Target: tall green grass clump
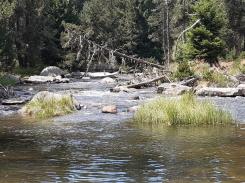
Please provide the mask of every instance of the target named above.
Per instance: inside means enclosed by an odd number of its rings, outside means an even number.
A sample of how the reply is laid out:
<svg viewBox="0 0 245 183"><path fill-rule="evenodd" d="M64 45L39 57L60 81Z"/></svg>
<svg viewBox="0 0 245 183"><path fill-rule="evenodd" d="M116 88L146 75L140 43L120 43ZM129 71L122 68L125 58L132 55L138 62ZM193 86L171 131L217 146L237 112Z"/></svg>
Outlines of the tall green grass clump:
<svg viewBox="0 0 245 183"><path fill-rule="evenodd" d="M173 99L159 98L144 105L140 107L140 109L135 113L134 120L135 121L142 124L157 125L161 124L169 126L185 126L190 125L194 126L211 125L222 125L231 124L233 121L231 114L215 107L213 104L207 101L197 101L193 94L188 94L183 95L180 99Z"/></svg>
<svg viewBox="0 0 245 183"><path fill-rule="evenodd" d="M31 116L35 118L42 119L46 119L52 117L59 116L71 113L72 112L75 110L72 97L66 96L65 96L60 99L55 99L45 100L39 99L31 101L25 106L25 113L27 113Z"/></svg>

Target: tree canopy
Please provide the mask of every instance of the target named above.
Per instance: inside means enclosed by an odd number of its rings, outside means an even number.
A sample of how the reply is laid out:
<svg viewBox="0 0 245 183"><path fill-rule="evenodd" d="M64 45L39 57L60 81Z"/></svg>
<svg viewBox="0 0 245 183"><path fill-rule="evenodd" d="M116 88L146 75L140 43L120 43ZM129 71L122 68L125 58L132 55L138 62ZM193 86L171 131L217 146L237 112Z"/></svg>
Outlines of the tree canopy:
<svg viewBox="0 0 245 183"><path fill-rule="evenodd" d="M79 49L76 46L67 48L63 47L67 40L67 28L75 28L77 32L100 45L119 50L123 53L136 57L154 60L160 63L167 64L175 59L173 56L176 46L177 58L180 60L189 60L202 59L212 64L229 52L235 49L237 57L245 48L244 40L245 28L245 2L241 0L132 0L31 0L2 0L0 3L0 61L1 69L7 71L17 67L25 68L46 65L59 65L71 69L83 69L82 61L86 60L86 52L81 52L82 56L77 60L77 53ZM192 27L192 26L198 19L200 21ZM102 58L96 57L97 61Z"/></svg>

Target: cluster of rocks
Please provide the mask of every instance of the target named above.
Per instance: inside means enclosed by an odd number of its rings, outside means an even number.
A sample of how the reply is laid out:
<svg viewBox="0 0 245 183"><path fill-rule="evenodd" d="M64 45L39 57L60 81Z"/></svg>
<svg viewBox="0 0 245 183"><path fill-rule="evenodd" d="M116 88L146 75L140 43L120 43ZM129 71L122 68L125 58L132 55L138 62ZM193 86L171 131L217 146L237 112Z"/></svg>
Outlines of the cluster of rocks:
<svg viewBox="0 0 245 183"><path fill-rule="evenodd" d="M54 66L49 66L42 70L42 72L38 75L27 77L26 76L23 80L23 82L28 83L38 84L47 83L68 83L70 82L70 78L81 79L84 81L89 81L92 79L103 79L103 78L105 79L100 82L107 83L113 83L116 81L111 78L117 77L115 76L118 75L118 72L113 73L101 72L91 73L77 72L67 73L58 67Z"/></svg>
<svg viewBox="0 0 245 183"><path fill-rule="evenodd" d="M199 89L196 91L196 95L201 96L208 96L212 97L216 96L221 97L236 97L240 96L241 97L245 97L245 84L242 84L235 88L218 88L210 87L206 87Z"/></svg>
<svg viewBox="0 0 245 183"><path fill-rule="evenodd" d="M28 83L38 84L47 83L66 83L70 82L70 79L66 78L65 77L66 73L61 69L55 66L50 66L42 70L42 72L38 75L27 77L26 76L23 80L23 82Z"/></svg>
<svg viewBox="0 0 245 183"><path fill-rule="evenodd" d="M185 82L182 82L178 83L164 83L159 86L158 85L157 91L158 93L166 95L173 95L171 96L181 95L187 92L193 91L197 96L206 96L215 97L213 96L222 97L236 97L240 96L241 97L245 97L245 84L241 84L236 87L225 88L217 87L202 87L198 86L194 83L193 83L190 85L185 84ZM241 75L240 78L243 78Z"/></svg>

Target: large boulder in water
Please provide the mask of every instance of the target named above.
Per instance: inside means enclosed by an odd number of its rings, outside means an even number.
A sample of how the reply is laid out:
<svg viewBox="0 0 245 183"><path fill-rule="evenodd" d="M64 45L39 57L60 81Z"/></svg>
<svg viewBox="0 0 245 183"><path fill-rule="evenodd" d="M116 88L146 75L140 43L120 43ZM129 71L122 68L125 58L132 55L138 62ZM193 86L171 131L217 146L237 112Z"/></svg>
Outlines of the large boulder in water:
<svg viewBox="0 0 245 183"><path fill-rule="evenodd" d="M42 92L37 93L27 105L26 105L19 111L21 115L26 116L30 116L44 118L63 115L71 112L75 110L79 110L82 108L81 107L77 100L74 99L72 95L68 94L60 94L46 91L42 91Z"/></svg>
<svg viewBox="0 0 245 183"><path fill-rule="evenodd" d="M46 67L45 70L44 68L40 74L42 76L54 76L52 77L59 76L64 76L66 74L63 70L58 67L54 66L48 66L50 67Z"/></svg>

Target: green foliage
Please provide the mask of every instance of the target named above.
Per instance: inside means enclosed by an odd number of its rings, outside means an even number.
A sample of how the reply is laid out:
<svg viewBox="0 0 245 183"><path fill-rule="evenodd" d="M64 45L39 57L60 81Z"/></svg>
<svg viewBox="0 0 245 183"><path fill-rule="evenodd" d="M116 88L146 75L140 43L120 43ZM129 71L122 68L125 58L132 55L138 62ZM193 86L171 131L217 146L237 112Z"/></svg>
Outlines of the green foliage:
<svg viewBox="0 0 245 183"><path fill-rule="evenodd" d="M10 75L0 74L0 85L7 86L13 86L17 84L16 80L11 77L8 76Z"/></svg>
<svg viewBox="0 0 245 183"><path fill-rule="evenodd" d="M200 23L193 28L187 35L188 37L188 41L185 47L184 53L187 58L192 59L202 59L212 64L218 61L218 57L223 56L223 52L225 47L225 43L222 37L221 33L223 28L227 22L224 9L218 5L216 1L210 0L199 0L193 7L193 12L197 15L193 19L191 24L199 19Z"/></svg>
<svg viewBox="0 0 245 183"><path fill-rule="evenodd" d="M63 115L68 114L74 111L73 101L71 97L64 97L59 100L49 99L51 100L37 100L29 102L25 107L26 107L26 111L31 111L30 115L35 118L44 119L46 119L52 117L59 116Z"/></svg>
<svg viewBox="0 0 245 183"><path fill-rule="evenodd" d="M211 84L216 86L219 87L226 87L230 84L230 80L224 75L223 74L213 70L207 69L205 69L202 74L202 78L206 81L210 82Z"/></svg>
<svg viewBox="0 0 245 183"><path fill-rule="evenodd" d="M197 100L192 94L185 94L179 99L171 99L159 98L144 105L137 111L134 117L134 121L138 123L152 125L152 126L156 125L177 126L185 126L189 125L193 126L210 125L214 126L215 125L225 125L230 124L234 121L229 113L216 108L212 103L206 101L202 102Z"/></svg>
<svg viewBox="0 0 245 183"><path fill-rule="evenodd" d="M182 61L184 62L180 62L178 65L177 70L174 74L174 77L178 79L178 80L182 80L188 77L194 76L194 72L195 71L191 70L191 68L188 62L186 61Z"/></svg>
<svg viewBox="0 0 245 183"><path fill-rule="evenodd" d="M35 67L26 67L28 68L17 67L13 69L13 72L18 75L23 76L39 75L44 67L43 65L38 65Z"/></svg>
<svg viewBox="0 0 245 183"><path fill-rule="evenodd" d="M188 32L184 34L181 41L186 44L181 45L181 52L178 53L180 60L202 59L212 64L220 57L224 56L225 51L229 53L226 58L229 59L237 58L244 48L244 2L240 0L206 0L184 1L174 0L170 1L154 0L63 0L2 0L0 3L0 66L2 71L10 71L17 66L24 68L30 67L34 68L39 65L61 65L71 70L83 69L87 62L86 56L88 53L83 50L79 58L77 57L78 45L71 48L64 48L64 44L67 42L68 38L67 28L71 28L78 34L86 35L86 37L102 45L105 45L113 49L117 49L126 54L132 55L143 58L153 58L160 62L166 60L167 50L173 48L176 41L181 32L193 24L196 20L200 19L200 23ZM101 61L102 57L96 55L94 60ZM169 30L169 40L166 34L166 30ZM107 58L109 53L103 53ZM165 26L169 23L169 29Z"/></svg>
<svg viewBox="0 0 245 183"><path fill-rule="evenodd" d="M227 52L225 56L225 59L229 61L233 61L237 59L236 51L233 47L233 49Z"/></svg>

